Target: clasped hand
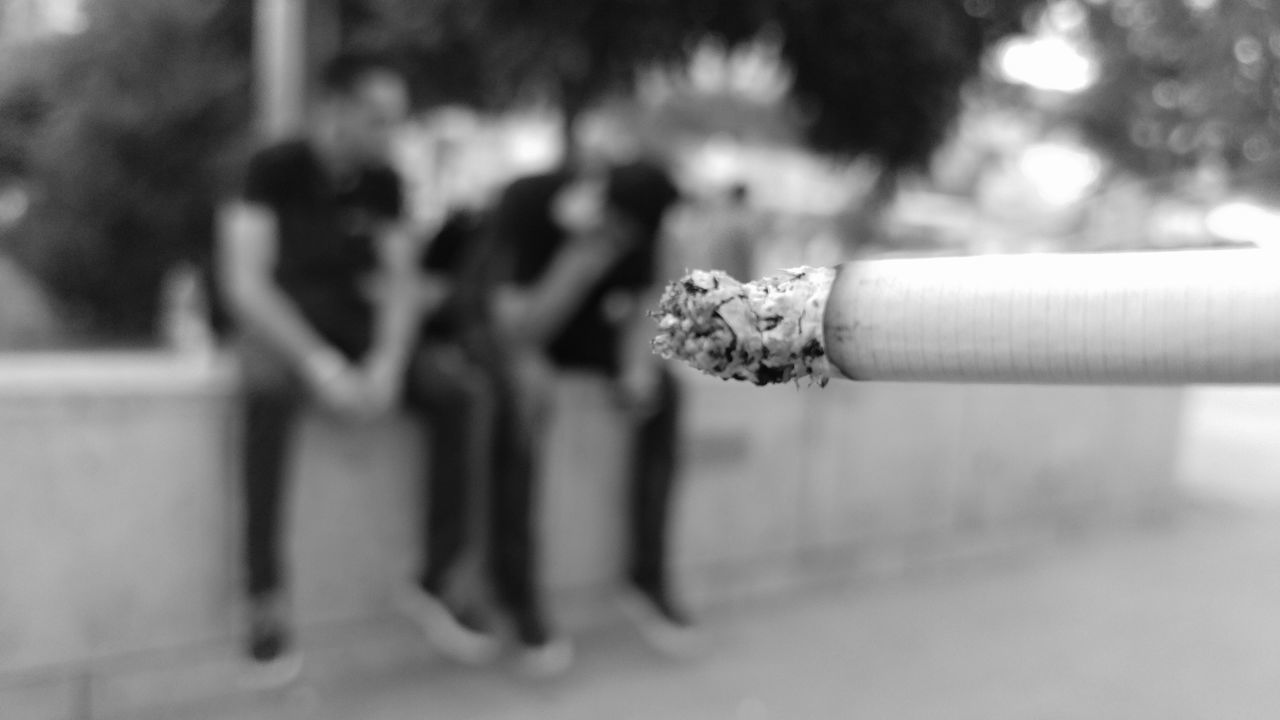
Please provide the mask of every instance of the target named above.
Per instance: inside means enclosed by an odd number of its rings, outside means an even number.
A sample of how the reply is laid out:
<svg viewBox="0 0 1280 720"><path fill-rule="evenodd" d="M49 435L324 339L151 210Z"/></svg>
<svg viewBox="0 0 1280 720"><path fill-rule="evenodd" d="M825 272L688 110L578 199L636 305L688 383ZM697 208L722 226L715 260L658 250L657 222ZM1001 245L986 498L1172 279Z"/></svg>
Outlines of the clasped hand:
<svg viewBox="0 0 1280 720"><path fill-rule="evenodd" d="M395 407L401 394L403 382L403 369L385 356L374 354L359 364L345 362L324 374L312 373L308 380L314 395L324 409L341 418L359 422L369 422L390 413Z"/></svg>

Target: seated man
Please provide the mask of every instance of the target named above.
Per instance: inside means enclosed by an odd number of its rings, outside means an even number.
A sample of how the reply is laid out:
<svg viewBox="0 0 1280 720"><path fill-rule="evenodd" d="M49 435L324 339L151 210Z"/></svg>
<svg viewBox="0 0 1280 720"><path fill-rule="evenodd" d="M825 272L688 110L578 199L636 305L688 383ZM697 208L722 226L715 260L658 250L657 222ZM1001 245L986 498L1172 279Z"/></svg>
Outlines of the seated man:
<svg viewBox="0 0 1280 720"><path fill-rule="evenodd" d="M689 620L678 606L667 575L669 510L676 468L678 403L677 383L649 349L653 328L645 311L656 304L661 230L665 216L680 196L668 173L655 163L640 160L611 165L597 158L573 168L517 180L503 195L494 216L495 254L510 258L509 282L494 311L508 345L521 348L524 356L545 358L556 368L600 373L611 380L632 435L629 505L629 567L625 609L640 622L646 637L668 651L687 644ZM612 247L616 251L591 273L570 275L559 272L577 247ZM550 387L544 375L525 378L521 393L534 398ZM539 442L546 423L541 414L528 416L530 442ZM506 509L511 514L530 513L527 507Z"/></svg>
<svg viewBox="0 0 1280 720"><path fill-rule="evenodd" d="M364 420L389 411L399 400L419 321L421 291L414 289L415 246L402 224L401 182L388 163L390 133L407 115L407 90L402 77L388 65L366 58L343 55L328 65L308 136L267 146L252 158L241 197L223 212L218 255L218 285L242 355L244 402L243 486L245 509L245 577L249 606L248 655L282 681L297 673L299 662L291 644L281 565L281 517L289 443L300 407L307 398L340 418Z"/></svg>
<svg viewBox="0 0 1280 720"><path fill-rule="evenodd" d="M447 303L427 321L422 348L414 360L410 402L430 417L432 470L430 478L424 572L401 598L401 606L419 623L435 647L456 660L473 663L492 657L494 643L475 622L463 623L463 615L477 599L474 581L468 603L449 602L463 576L482 559L489 568L496 605L510 617L520 649L519 665L527 674L544 677L559 674L571 663L572 647L557 637L546 616L537 582L533 513L540 427L545 424L545 390L552 379L550 366L531 338L547 336L563 324L588 291L628 247L614 238L586 229L566 244L537 281L525 285L517 308L507 307L503 316L515 326L500 327L495 321L495 296L506 258L495 244L500 238L487 223L456 213L436 237L424 259L427 270L452 278L455 290Z"/></svg>

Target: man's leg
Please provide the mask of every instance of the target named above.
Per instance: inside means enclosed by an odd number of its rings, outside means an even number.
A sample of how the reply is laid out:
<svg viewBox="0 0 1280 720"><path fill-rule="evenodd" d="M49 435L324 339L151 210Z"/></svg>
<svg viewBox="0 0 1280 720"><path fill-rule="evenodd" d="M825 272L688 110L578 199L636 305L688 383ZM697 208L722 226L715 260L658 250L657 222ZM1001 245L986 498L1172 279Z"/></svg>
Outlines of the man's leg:
<svg viewBox="0 0 1280 720"><path fill-rule="evenodd" d="M523 381L512 370L503 372L495 384L495 408L491 454L493 469L489 498L490 558L497 598L516 620L517 628L526 644L539 644L545 640L545 628L526 626L542 625L535 584L538 573L538 560L535 515L535 488L541 424L545 417L545 406L532 385L522 385Z"/></svg>
<svg viewBox="0 0 1280 720"><path fill-rule="evenodd" d="M245 544L247 593L251 600L263 599L280 592L282 585L282 520L288 456L297 412L297 400L276 389L248 388L244 400L244 425L243 488L245 504Z"/></svg>
<svg viewBox="0 0 1280 720"><path fill-rule="evenodd" d="M422 419L428 443L430 461L423 479L424 523L422 530L422 571L414 584L399 596L401 610L418 623L433 646L452 659L468 664L478 664L492 660L499 650L496 642L477 628L468 626L446 602L445 595L467 552L479 555L478 538L468 532L476 525L477 501L485 483L486 447L480 444L488 434L490 394L484 375L470 363L461 348L453 345L437 345L422 349L414 359L408 386L408 405Z"/></svg>
<svg viewBox="0 0 1280 720"><path fill-rule="evenodd" d="M483 479L480 474L477 436L483 433L483 416L486 412L487 394L483 379L467 361L461 350L452 346L439 346L422 350L415 359L410 380L410 406L423 420L429 448L429 463L423 485L423 497L426 509L422 534L422 572L418 580L424 590L436 596L441 595L466 546L470 503L467 496L474 494Z"/></svg>
<svg viewBox="0 0 1280 720"><path fill-rule="evenodd" d="M540 575L538 545L537 496L540 453L550 412L554 376L548 364L540 356L530 354L512 360L510 366L496 373L495 393L497 405L493 442L494 474L490 491L491 559L498 599L511 614L519 641L523 648L522 667L531 674L541 676L556 675L566 670L572 661L572 647L565 641L557 638L547 618L538 586Z"/></svg>
<svg viewBox="0 0 1280 720"><path fill-rule="evenodd" d="M288 463L297 416L304 396L302 386L285 361L265 346L247 340L241 343L241 366L244 382L241 472L244 514L244 547L246 592L249 600L249 653L256 662L270 663L288 655L290 639L284 596L283 549L283 525Z"/></svg>
<svg viewBox="0 0 1280 720"><path fill-rule="evenodd" d="M662 368L659 399L653 412L637 422L632 433L629 498L629 560L628 577L633 586L647 597L668 620L683 624L688 622L675 603L669 576L669 547L670 513L677 470L679 434L680 396L678 383L667 369Z"/></svg>

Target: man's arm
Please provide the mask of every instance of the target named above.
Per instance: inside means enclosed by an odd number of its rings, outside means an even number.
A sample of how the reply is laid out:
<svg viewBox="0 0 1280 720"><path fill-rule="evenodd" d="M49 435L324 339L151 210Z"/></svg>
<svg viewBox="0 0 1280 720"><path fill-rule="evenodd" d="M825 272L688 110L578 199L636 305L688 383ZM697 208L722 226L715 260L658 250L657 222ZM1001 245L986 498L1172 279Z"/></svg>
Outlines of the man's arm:
<svg viewBox="0 0 1280 720"><path fill-rule="evenodd" d="M498 299L498 313L508 334L522 342L542 346L548 344L569 321L595 284L606 275L619 255L608 245L616 241L597 236L586 236L573 239L556 256L546 271L532 287L519 289L507 288L500 291Z"/></svg>
<svg viewBox="0 0 1280 720"><path fill-rule="evenodd" d="M500 324L510 337L524 343L545 347L566 324L592 289L638 239L636 229L626 218L606 206L603 196L603 187L598 180L585 180L566 186L553 201L553 213L566 231L568 238L550 264L533 285L521 289L505 288L499 292L496 308ZM500 222L498 233L517 234L519 229ZM498 244L509 248L519 239L502 237Z"/></svg>
<svg viewBox="0 0 1280 720"><path fill-rule="evenodd" d="M317 334L290 300L279 288L273 277L279 250L276 215L270 208L256 203L236 201L220 210L217 267L221 286L228 308L238 323L270 344L296 367L312 386L324 395L325 389L341 384L340 379L350 373L349 362Z"/></svg>
<svg viewBox="0 0 1280 720"><path fill-rule="evenodd" d="M373 344L365 366L381 409L389 409L396 401L418 338L418 330L423 317L436 308L445 296L446 288L439 280L417 273L420 248L409 226L390 221L380 232L377 241L379 263L377 291L373 299L376 310Z"/></svg>
<svg viewBox="0 0 1280 720"><path fill-rule="evenodd" d="M621 318L618 391L630 410L644 417L655 410L658 397L662 360L653 353L652 342L655 332L655 325L650 313L657 306L665 285L665 278L677 277L682 271L672 248L670 219L660 232L654 262L656 273L653 281L629 294L623 306L624 312Z"/></svg>

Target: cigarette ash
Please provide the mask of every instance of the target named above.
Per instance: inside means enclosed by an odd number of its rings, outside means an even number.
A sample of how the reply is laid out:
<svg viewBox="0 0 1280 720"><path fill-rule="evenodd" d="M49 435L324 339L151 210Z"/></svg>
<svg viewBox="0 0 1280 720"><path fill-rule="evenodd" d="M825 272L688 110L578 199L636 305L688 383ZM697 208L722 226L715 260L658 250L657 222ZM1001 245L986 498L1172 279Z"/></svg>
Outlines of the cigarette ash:
<svg viewBox="0 0 1280 720"><path fill-rule="evenodd" d="M805 376L824 386L831 374L822 339L824 307L836 272L833 268L800 267L755 282L741 283L721 271L693 271L667 286L654 317L660 329L652 344L656 353L667 359L679 359L709 375L763 385L796 381Z"/></svg>

